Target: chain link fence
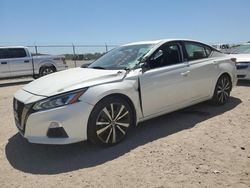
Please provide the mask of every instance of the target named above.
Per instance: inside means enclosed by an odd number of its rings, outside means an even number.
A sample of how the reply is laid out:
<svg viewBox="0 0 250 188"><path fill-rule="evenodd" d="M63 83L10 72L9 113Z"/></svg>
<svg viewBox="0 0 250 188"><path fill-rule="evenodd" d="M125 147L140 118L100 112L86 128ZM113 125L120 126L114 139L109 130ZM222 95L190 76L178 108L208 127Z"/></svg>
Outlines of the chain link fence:
<svg viewBox="0 0 250 188"><path fill-rule="evenodd" d="M27 46L32 54L35 56L38 55L64 55L68 64L69 68L78 67L85 63L89 63L93 61L105 53L114 48L118 46L119 45L110 45L106 44L102 45L78 45L72 44L70 45L31 45Z"/></svg>

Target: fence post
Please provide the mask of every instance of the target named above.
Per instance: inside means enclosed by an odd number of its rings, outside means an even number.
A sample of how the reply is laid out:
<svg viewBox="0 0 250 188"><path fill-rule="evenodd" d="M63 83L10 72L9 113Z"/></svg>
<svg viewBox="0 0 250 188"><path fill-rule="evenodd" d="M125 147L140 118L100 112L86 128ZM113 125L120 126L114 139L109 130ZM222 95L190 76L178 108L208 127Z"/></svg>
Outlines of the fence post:
<svg viewBox="0 0 250 188"><path fill-rule="evenodd" d="M106 52L108 52L108 47L106 43L105 42Z"/></svg>
<svg viewBox="0 0 250 188"><path fill-rule="evenodd" d="M76 60L75 47L73 43L72 42L73 51L73 55L75 67L76 67Z"/></svg>
<svg viewBox="0 0 250 188"><path fill-rule="evenodd" d="M36 55L38 54L37 45L35 45L35 49Z"/></svg>

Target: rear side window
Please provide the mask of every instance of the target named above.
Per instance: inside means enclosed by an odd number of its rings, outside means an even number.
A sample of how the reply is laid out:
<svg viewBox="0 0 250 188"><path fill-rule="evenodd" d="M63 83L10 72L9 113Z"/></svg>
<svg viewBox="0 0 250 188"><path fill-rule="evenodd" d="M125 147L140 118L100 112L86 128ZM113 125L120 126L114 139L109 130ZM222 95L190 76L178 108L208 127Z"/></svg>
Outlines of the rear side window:
<svg viewBox="0 0 250 188"><path fill-rule="evenodd" d="M26 57L26 51L22 48L12 48L8 49L10 57L11 58L19 58Z"/></svg>
<svg viewBox="0 0 250 188"><path fill-rule="evenodd" d="M8 49L0 49L0 59L5 59L10 58Z"/></svg>
<svg viewBox="0 0 250 188"><path fill-rule="evenodd" d="M199 44L186 42L184 43L187 54L187 59L191 61L194 60L196 60L206 58L211 54L211 49L210 49L207 47Z"/></svg>

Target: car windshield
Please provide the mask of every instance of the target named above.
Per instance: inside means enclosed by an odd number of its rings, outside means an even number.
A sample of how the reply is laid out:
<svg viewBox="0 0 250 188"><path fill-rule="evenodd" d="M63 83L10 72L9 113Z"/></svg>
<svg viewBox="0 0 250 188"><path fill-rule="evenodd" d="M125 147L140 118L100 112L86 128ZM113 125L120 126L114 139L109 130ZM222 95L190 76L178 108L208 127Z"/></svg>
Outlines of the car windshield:
<svg viewBox="0 0 250 188"><path fill-rule="evenodd" d="M234 50L231 52L234 54L250 54L250 44L245 44L247 45L242 45L238 47Z"/></svg>
<svg viewBox="0 0 250 188"><path fill-rule="evenodd" d="M142 44L138 45L134 45L122 46L112 50L104 55L88 66L88 68L105 69L113 70L124 69L131 69L135 67L140 61L145 54L153 47L153 44Z"/></svg>

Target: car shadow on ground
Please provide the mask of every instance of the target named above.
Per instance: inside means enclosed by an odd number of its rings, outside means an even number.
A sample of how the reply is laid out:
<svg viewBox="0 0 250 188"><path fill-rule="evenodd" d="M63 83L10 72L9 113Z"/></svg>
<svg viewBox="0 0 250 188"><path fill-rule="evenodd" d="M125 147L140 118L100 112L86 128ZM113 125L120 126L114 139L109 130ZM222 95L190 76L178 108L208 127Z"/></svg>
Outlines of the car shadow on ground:
<svg viewBox="0 0 250 188"><path fill-rule="evenodd" d="M203 103L175 112L141 123L132 131L122 143L112 147L102 147L91 144L87 141L75 144L61 146L51 145L30 144L18 134L17 134L10 138L5 148L6 155L9 162L14 168L28 173L37 174L55 174L73 171L76 170L96 166L117 158L131 151L131 150L155 140L159 139L186 129L189 129L197 125L198 123L231 110L241 103L241 100L237 98L231 97L230 102L225 105L219 106L213 106L207 102Z"/></svg>
<svg viewBox="0 0 250 188"><path fill-rule="evenodd" d="M237 85L238 86L246 86L250 87L250 80L238 80Z"/></svg>

